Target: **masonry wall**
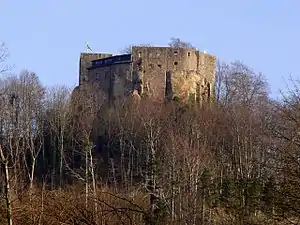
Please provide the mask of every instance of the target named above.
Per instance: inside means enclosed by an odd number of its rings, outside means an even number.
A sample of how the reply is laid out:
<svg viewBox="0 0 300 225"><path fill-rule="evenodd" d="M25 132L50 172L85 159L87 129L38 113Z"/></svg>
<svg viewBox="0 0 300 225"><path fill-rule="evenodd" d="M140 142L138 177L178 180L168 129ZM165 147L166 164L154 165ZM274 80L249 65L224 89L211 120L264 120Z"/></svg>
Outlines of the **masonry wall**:
<svg viewBox="0 0 300 225"><path fill-rule="evenodd" d="M112 96L115 98L124 98L132 88L131 82L130 71L130 63L123 63L121 64L117 64L109 66L101 67L89 70L89 74L88 74L90 82L99 83L101 89L110 96Z"/></svg>
<svg viewBox="0 0 300 225"><path fill-rule="evenodd" d="M198 60L196 51L192 49L175 48L163 47L133 47L132 55L133 69L134 74L136 78L141 80L141 93L151 96L160 100L164 100L165 96L166 79L166 75L167 71L177 72L181 71L196 70Z"/></svg>
<svg viewBox="0 0 300 225"><path fill-rule="evenodd" d="M176 96L185 101L191 98L193 98L198 101L205 100L212 100L213 92L216 62L216 57L211 55L199 52L194 49L190 49L162 47L134 47L132 54L133 70L134 78L141 81L140 83L140 87L136 86L136 90L140 88L140 94L144 94L149 95L159 100L164 100L167 94L169 99ZM170 91L172 96L170 98Z"/></svg>
<svg viewBox="0 0 300 225"><path fill-rule="evenodd" d="M176 96L185 101L192 99L198 102L211 101L214 97L215 70L216 68L216 57L209 54L202 53L194 49L175 48L165 47L132 47L132 55L125 55L113 56L110 54L81 54L80 67L81 71L80 84L87 83L94 83L98 84L102 91L108 95L110 99L120 99L125 97L134 90L138 90L138 94L153 97L160 101L173 98ZM92 67L92 60L102 59L104 60L94 61Z"/></svg>
<svg viewBox="0 0 300 225"><path fill-rule="evenodd" d="M215 83L216 63L216 57L212 55L201 53L199 59L199 67L198 69L201 77L201 81L200 86L201 90L200 90L202 95L204 94L205 96L205 93L202 93L207 91L204 89L209 87L210 91L209 95L210 99L208 100L212 101L212 98L213 100L215 96L214 89ZM204 98L202 97L200 96L200 98Z"/></svg>
<svg viewBox="0 0 300 225"><path fill-rule="evenodd" d="M202 53L198 53L197 56L198 59L197 64L197 70L192 69L190 70L174 71L172 78L172 82L174 93L173 94L186 101L190 99L190 100L194 100L198 102L209 101L213 100L214 94L215 73L216 63L216 57L208 54Z"/></svg>
<svg viewBox="0 0 300 225"><path fill-rule="evenodd" d="M83 84L84 82L88 82L88 72L87 68L88 68L92 65L92 61L95 60L112 56L112 54L100 53L82 53L80 54L79 71L79 85Z"/></svg>

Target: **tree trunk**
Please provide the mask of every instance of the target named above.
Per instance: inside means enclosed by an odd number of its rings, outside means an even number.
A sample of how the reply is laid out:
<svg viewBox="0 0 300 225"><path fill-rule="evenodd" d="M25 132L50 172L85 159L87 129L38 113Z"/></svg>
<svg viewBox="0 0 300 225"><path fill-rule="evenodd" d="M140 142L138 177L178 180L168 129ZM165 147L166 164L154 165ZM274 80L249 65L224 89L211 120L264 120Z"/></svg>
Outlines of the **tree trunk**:
<svg viewBox="0 0 300 225"><path fill-rule="evenodd" d="M206 200L204 190L202 190L202 198L201 211L202 215L201 216L201 224L204 225L205 223L205 209L206 211L205 206L205 202Z"/></svg>
<svg viewBox="0 0 300 225"><path fill-rule="evenodd" d="M4 171L5 185L5 195L7 211L7 223L8 225L12 225L13 223L12 218L12 214L11 197L10 180L9 173L8 160L9 159L5 158L3 151L2 146L0 146L0 154L3 166Z"/></svg>
<svg viewBox="0 0 300 225"><path fill-rule="evenodd" d="M92 179L93 192L94 198L94 205L95 219L95 223L98 224L98 211L97 194L97 190L95 174L94 169L93 158L92 153L92 149L89 149L90 161L90 167Z"/></svg>
<svg viewBox="0 0 300 225"><path fill-rule="evenodd" d="M4 164L5 176L5 192L6 198L7 214L7 223L8 225L12 225L13 224L12 219L12 214L11 197L11 193L10 184L9 175L8 162L7 160Z"/></svg>
<svg viewBox="0 0 300 225"><path fill-rule="evenodd" d="M199 176L197 171L195 178L195 181L193 183L195 189L194 190L195 193L194 198L193 208L194 210L193 221L193 225L196 225L198 213L198 176Z"/></svg>
<svg viewBox="0 0 300 225"><path fill-rule="evenodd" d="M173 154L172 158L171 173L170 172L171 178L172 179L170 179L172 183L171 186L171 197L172 195L171 200L171 220L174 221L175 221L175 195L176 197L175 192L175 184L174 184L176 180L175 179L175 158Z"/></svg>
<svg viewBox="0 0 300 225"><path fill-rule="evenodd" d="M85 150L85 168L86 166L85 171L85 198L86 210L88 207L88 197L89 191L88 184L89 186L88 181L88 165L89 167L88 162L88 153L86 149Z"/></svg>
<svg viewBox="0 0 300 225"><path fill-rule="evenodd" d="M52 167L53 169L52 168L51 184L51 188L54 190L56 187L56 150L55 151L54 149L56 149L55 145L56 145L55 143L55 139L54 142L52 139L54 147L53 150L52 161L53 159L52 163Z"/></svg>
<svg viewBox="0 0 300 225"><path fill-rule="evenodd" d="M59 173L59 177L60 181L59 179L60 188L62 188L62 185L63 181L62 183L63 177L62 179L63 173L63 160L64 144L63 134L63 130L61 127L60 138L61 143L60 148L60 164Z"/></svg>
<svg viewBox="0 0 300 225"><path fill-rule="evenodd" d="M29 185L30 197L31 197L33 186L34 177L35 169L36 158L34 157L32 157L32 166L30 176L30 187Z"/></svg>

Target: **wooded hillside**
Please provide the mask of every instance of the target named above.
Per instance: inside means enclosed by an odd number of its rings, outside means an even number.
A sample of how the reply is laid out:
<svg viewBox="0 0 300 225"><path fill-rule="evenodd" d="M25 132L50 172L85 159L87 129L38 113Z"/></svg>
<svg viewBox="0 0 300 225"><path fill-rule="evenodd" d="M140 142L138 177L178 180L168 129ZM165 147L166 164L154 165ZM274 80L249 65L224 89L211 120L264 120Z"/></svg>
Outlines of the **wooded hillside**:
<svg viewBox="0 0 300 225"><path fill-rule="evenodd" d="M289 93L282 97L282 101L275 101L269 98L268 85L262 74L254 72L247 66L239 62L228 63L218 62L215 91L216 97L214 104L199 107L192 102L186 105L180 104L180 99L165 105L158 105L150 99L146 99L121 105L115 108L108 108L98 95L92 93L79 94L71 99L72 90L67 87L48 87L41 84L37 74L29 71L23 71L18 75L4 75L7 68L4 58L6 54L0 54L0 69L2 73L0 81L0 153L1 161L0 179L2 180L0 188L0 224L90 224L190 224L216 224L300 224L300 135L299 131L300 117L300 88L298 81L294 81Z"/></svg>

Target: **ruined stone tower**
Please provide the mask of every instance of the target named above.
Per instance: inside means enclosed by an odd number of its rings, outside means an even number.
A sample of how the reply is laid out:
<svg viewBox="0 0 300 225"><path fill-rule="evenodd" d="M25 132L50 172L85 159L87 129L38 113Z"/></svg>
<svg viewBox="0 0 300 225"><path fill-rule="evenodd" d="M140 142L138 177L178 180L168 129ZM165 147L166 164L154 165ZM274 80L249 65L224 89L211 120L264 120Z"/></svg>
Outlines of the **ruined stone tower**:
<svg viewBox="0 0 300 225"><path fill-rule="evenodd" d="M124 99L135 90L141 96L146 96L154 98L160 101L170 100L176 97L183 101L191 100L196 102L211 101L214 95L214 90L216 61L216 57L212 55L200 52L194 49L166 47L133 47L131 54L116 55L106 54L82 53L80 57L80 63L79 86L91 83L98 83L102 91L108 95L110 100Z"/></svg>

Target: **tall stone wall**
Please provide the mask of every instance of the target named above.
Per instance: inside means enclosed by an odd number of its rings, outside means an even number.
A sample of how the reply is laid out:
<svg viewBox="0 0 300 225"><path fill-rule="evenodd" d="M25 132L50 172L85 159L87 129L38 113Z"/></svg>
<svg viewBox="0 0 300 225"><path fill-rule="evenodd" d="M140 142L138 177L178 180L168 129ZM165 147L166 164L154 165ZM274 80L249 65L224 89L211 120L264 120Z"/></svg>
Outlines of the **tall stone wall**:
<svg viewBox="0 0 300 225"><path fill-rule="evenodd" d="M173 48L167 47L134 47L132 54L133 72L135 80L140 81L140 86L135 88L139 90L140 94L145 94L153 97L159 100L162 100L176 96L185 101L186 101L192 98L198 101L210 101L213 96L213 90L215 79L216 57L208 54L202 53L194 49ZM172 90L172 97L170 95L170 90Z"/></svg>
<svg viewBox="0 0 300 225"><path fill-rule="evenodd" d="M212 55L208 54L201 53L199 56L199 66L198 70L201 78L199 85L199 89L197 94L197 98L198 98L202 101L211 101L214 99L215 95L214 91L215 83L216 63L216 57Z"/></svg>
<svg viewBox="0 0 300 225"><path fill-rule="evenodd" d="M164 100L165 96L166 80L166 75L167 71L171 71L174 73L181 71L196 70L198 60L196 52L194 49L173 48L167 47L133 47L132 55L133 71L136 78L141 80L141 93L148 95L160 100Z"/></svg>
<svg viewBox="0 0 300 225"><path fill-rule="evenodd" d="M117 98L121 98L125 97L132 88L131 76L130 69L130 63L126 63L122 64L117 64L109 66L101 67L93 69L89 71L89 75L90 82L99 83L100 88L111 97Z"/></svg>
<svg viewBox="0 0 300 225"><path fill-rule="evenodd" d="M88 68L92 65L92 61L95 60L112 56L112 54L100 53L82 53L80 54L79 71L79 85L84 84L82 83L88 82L88 72L87 68Z"/></svg>
<svg viewBox="0 0 300 225"><path fill-rule="evenodd" d="M125 98L131 92L135 90L140 96L149 96L161 101L173 99L177 95L182 101L194 100L198 102L209 101L213 100L214 94L215 73L216 65L216 57L212 55L200 52L194 49L163 47L132 47L132 54L112 56L111 54L81 54L80 65L80 85L84 83L97 83L101 90L108 95L110 100L113 100Z"/></svg>

